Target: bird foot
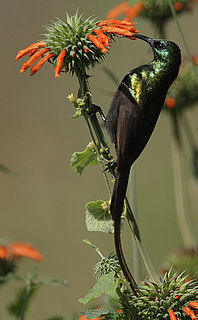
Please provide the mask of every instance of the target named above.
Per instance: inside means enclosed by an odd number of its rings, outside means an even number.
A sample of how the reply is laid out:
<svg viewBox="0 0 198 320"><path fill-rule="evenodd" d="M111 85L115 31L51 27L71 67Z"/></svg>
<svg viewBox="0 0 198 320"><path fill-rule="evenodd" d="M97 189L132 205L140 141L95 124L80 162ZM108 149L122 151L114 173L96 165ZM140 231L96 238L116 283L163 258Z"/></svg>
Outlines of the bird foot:
<svg viewBox="0 0 198 320"><path fill-rule="evenodd" d="M106 120L105 116L100 106L93 104L92 105L92 110L89 114L89 115L96 114L98 112L100 115L103 121L105 122Z"/></svg>
<svg viewBox="0 0 198 320"><path fill-rule="evenodd" d="M105 171L110 171L111 172L115 170L117 166L117 161L111 161L113 162L109 162L106 166Z"/></svg>

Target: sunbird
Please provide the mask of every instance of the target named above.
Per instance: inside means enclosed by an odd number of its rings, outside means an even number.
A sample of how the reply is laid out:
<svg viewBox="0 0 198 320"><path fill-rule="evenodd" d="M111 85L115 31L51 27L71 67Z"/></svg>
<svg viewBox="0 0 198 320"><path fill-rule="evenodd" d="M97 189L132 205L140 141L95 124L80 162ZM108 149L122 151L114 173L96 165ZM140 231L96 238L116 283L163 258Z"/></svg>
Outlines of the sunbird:
<svg viewBox="0 0 198 320"><path fill-rule="evenodd" d="M114 187L111 199L110 209L112 217L114 221L114 238L116 251L122 270L134 293L136 293L136 284L134 279L129 271L123 256L120 237L121 219L130 171L131 166L140 155L145 147L154 129L164 102L168 89L178 74L181 61L181 55L179 47L173 42L168 40L155 39L139 34L133 36L147 42L152 49L154 57L151 63L143 65L134 69L126 74L115 93L105 120L105 125L112 141L115 145L117 157L117 162Z"/></svg>

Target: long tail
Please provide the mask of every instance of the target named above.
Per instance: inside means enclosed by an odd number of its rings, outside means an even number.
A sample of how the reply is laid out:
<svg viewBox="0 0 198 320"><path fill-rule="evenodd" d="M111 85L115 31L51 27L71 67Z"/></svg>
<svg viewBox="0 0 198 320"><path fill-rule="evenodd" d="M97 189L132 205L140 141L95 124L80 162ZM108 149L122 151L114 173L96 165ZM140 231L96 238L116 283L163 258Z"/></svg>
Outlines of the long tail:
<svg viewBox="0 0 198 320"><path fill-rule="evenodd" d="M113 192L112 196L110 209L111 211L112 217L114 221L114 238L116 253L123 273L126 279L129 283L132 290L137 297L137 285L129 269L125 260L122 248L120 233L121 233L121 218L126 191L129 177L130 169L130 167L125 173L117 171L116 176Z"/></svg>

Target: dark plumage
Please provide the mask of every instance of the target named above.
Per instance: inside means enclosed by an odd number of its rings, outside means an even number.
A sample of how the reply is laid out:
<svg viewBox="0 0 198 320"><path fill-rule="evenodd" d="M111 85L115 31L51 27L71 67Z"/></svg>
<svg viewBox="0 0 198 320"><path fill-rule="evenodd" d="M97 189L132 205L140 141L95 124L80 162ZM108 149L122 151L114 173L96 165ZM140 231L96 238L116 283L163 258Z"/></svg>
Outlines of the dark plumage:
<svg viewBox="0 0 198 320"><path fill-rule="evenodd" d="M130 284L134 292L136 284L130 273L123 256L120 238L120 223L130 170L131 166L141 153L145 147L154 129L165 99L167 91L174 80L177 76L181 60L180 49L174 42L166 40L158 40L137 34L136 37L145 41L151 46L154 56L153 61L149 64L144 65L134 69L127 74L123 79L115 93L105 121L106 127L115 146L117 155L117 166L115 182L112 196L110 209L114 223L114 235L116 251L121 265L122 270L127 280Z"/></svg>

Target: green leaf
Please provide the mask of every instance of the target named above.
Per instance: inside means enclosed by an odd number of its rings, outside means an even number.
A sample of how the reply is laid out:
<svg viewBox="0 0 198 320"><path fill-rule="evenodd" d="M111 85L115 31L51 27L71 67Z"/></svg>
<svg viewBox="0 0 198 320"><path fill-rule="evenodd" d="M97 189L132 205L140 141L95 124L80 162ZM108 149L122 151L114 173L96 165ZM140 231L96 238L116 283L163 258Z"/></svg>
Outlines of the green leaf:
<svg viewBox="0 0 198 320"><path fill-rule="evenodd" d="M94 165L97 164L97 156L95 152L95 150L92 145L92 143L88 144L88 145L84 151L80 152L74 152L71 158L70 163L71 168L77 172L78 173L82 174L82 173L86 166L90 165Z"/></svg>
<svg viewBox="0 0 198 320"><path fill-rule="evenodd" d="M30 288L24 287L18 291L15 301L11 302L8 306L8 310L10 314L16 317L16 319L21 319L22 315L24 315L27 310L30 303L34 294L35 294L38 289L38 286L32 284Z"/></svg>
<svg viewBox="0 0 198 320"><path fill-rule="evenodd" d="M79 301L80 303L84 304L84 305L97 298L105 294L107 294L111 296L115 296L116 294L117 283L115 282L114 277L115 273L113 272L112 272L108 274L100 277L97 282L90 290L84 298L80 298Z"/></svg>
<svg viewBox="0 0 198 320"><path fill-rule="evenodd" d="M108 202L105 202L101 200L97 200L99 201L94 201L87 203L85 208L86 210L86 224L88 231L97 231L109 233L113 233L114 231L114 225L113 221L111 217L110 210L108 209L109 205ZM105 205L107 209L103 209Z"/></svg>
<svg viewBox="0 0 198 320"><path fill-rule="evenodd" d="M77 108L77 110L73 116L72 115L73 119L77 119L78 117L82 115L82 109L81 108Z"/></svg>
<svg viewBox="0 0 198 320"><path fill-rule="evenodd" d="M0 163L0 172L4 173L6 175L15 177L20 175L19 174L19 173L16 172L12 170L6 166L4 164Z"/></svg>
<svg viewBox="0 0 198 320"><path fill-rule="evenodd" d="M87 319L95 319L102 316L108 315L112 313L115 313L107 309L101 309L103 308L99 309L88 310L84 312L79 313L82 315L85 315Z"/></svg>

